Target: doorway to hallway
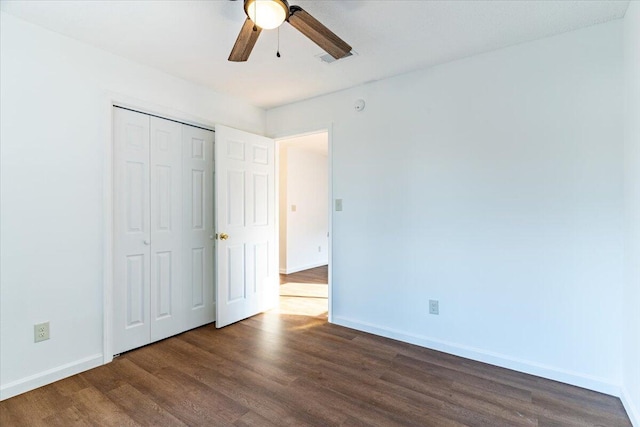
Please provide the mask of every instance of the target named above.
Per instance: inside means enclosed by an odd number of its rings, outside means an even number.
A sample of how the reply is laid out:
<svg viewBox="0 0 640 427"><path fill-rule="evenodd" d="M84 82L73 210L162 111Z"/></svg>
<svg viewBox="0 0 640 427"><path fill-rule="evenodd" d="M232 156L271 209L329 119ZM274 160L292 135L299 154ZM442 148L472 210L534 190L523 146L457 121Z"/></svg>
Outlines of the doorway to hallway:
<svg viewBox="0 0 640 427"><path fill-rule="evenodd" d="M284 313L327 317L329 300L329 274L330 250L329 227L330 221L329 162L329 135L327 130L278 140L279 215L280 311Z"/></svg>

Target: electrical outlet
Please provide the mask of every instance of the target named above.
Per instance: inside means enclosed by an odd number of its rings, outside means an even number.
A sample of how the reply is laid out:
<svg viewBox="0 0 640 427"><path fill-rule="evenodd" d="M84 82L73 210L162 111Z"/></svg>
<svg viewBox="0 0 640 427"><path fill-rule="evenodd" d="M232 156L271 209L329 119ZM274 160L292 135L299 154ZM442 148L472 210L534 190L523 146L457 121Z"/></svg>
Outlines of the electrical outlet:
<svg viewBox="0 0 640 427"><path fill-rule="evenodd" d="M335 211L342 211L343 209L343 200L341 199L335 199Z"/></svg>
<svg viewBox="0 0 640 427"><path fill-rule="evenodd" d="M321 250L321 246L318 246L318 252L319 252L323 251Z"/></svg>
<svg viewBox="0 0 640 427"><path fill-rule="evenodd" d="M35 324L34 327L34 342L38 342L50 339L50 335L49 322L43 322L45 323Z"/></svg>
<svg viewBox="0 0 640 427"><path fill-rule="evenodd" d="M439 315L439 301L437 300L429 300L429 313L435 315Z"/></svg>

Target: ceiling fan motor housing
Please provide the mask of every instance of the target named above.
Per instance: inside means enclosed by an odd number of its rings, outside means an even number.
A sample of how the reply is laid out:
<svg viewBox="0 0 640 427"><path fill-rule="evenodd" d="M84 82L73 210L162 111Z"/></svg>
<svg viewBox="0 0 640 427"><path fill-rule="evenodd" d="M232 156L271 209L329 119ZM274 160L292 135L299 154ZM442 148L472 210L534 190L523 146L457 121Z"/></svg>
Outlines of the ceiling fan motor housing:
<svg viewBox="0 0 640 427"><path fill-rule="evenodd" d="M271 29L276 28L289 18L290 12L287 0L244 0L244 10L246 15L258 26L264 29Z"/></svg>

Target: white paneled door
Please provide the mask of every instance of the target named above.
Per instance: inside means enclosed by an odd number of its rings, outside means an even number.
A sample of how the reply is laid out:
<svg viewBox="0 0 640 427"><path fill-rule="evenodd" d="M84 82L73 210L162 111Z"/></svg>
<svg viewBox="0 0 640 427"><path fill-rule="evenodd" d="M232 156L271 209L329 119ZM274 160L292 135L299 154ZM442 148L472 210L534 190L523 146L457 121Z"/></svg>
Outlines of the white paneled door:
<svg viewBox="0 0 640 427"><path fill-rule="evenodd" d="M120 353L214 321L214 223L213 132L137 112L115 107L114 118L114 353Z"/></svg>
<svg viewBox="0 0 640 427"><path fill-rule="evenodd" d="M152 342L163 339L183 331L183 311L181 306L182 260L182 153L181 144L182 124L155 117L149 117L151 126L150 151L150 219L150 245L151 249L150 270L150 334Z"/></svg>
<svg viewBox="0 0 640 427"><path fill-rule="evenodd" d="M217 256L216 327L220 328L274 307L278 301L278 278L276 253L274 140L221 126L216 126L216 228L218 235Z"/></svg>
<svg viewBox="0 0 640 427"><path fill-rule="evenodd" d="M183 263L184 291L185 322L187 330L201 325L215 321L214 269L215 262L214 199L214 141L213 132L185 125L182 136L183 164L183 214Z"/></svg>
<svg viewBox="0 0 640 427"><path fill-rule="evenodd" d="M150 138L150 121L148 116L114 107L114 163L115 167L114 194L114 322L115 329L114 350L117 353L147 344L150 338L150 277L151 240L149 190Z"/></svg>

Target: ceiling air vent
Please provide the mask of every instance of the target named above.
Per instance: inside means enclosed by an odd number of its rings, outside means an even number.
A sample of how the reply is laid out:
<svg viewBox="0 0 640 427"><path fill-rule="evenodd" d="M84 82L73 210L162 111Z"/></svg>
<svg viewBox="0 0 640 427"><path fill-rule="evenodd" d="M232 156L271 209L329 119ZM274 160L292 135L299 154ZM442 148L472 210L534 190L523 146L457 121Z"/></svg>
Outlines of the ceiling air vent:
<svg viewBox="0 0 640 427"><path fill-rule="evenodd" d="M316 55L315 57L320 59L321 61L325 63L330 64L337 61L337 59L336 59L329 54L327 53L323 53L325 54ZM354 51L352 49L349 53L342 58L340 59L345 59L351 56L355 56L359 55Z"/></svg>

